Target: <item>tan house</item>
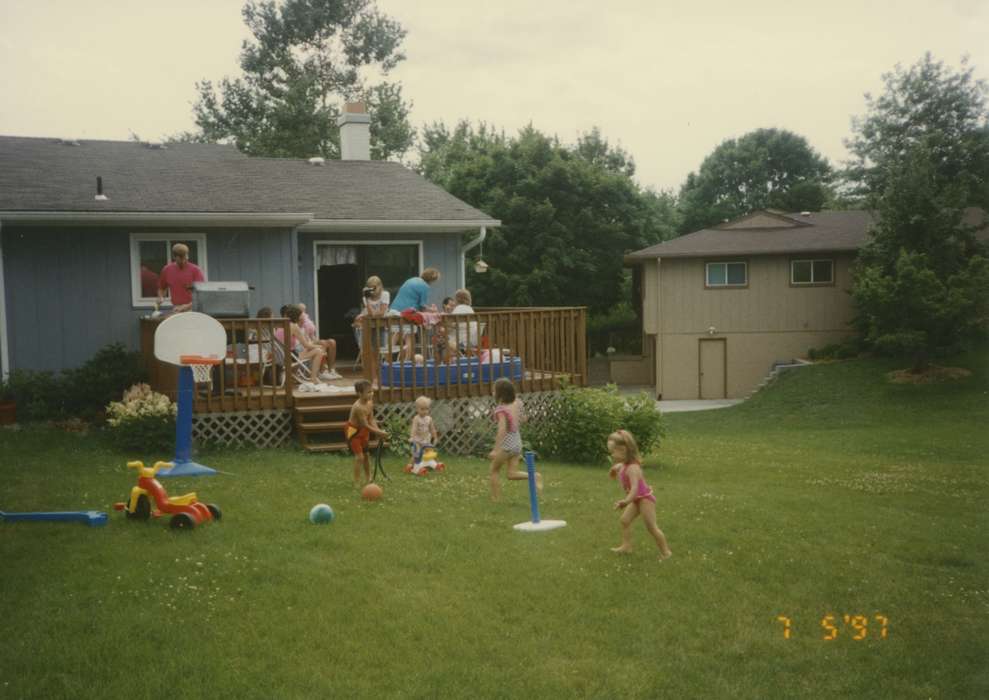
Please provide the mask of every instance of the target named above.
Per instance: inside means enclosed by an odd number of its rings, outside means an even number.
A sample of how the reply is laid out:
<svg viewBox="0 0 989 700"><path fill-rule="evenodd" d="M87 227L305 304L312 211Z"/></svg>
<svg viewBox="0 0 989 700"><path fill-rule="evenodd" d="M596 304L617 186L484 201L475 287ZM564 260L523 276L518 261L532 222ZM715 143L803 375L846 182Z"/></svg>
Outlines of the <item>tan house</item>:
<svg viewBox="0 0 989 700"><path fill-rule="evenodd" d="M841 211L792 214L764 210L634 252L625 258L626 264L640 266L644 333L647 351L643 360L647 377L654 383L657 396L666 399L693 399L742 398L751 392L776 364L807 355L807 350L838 342L851 335L852 312L850 267L858 248L865 243L872 218L867 211Z"/></svg>
<svg viewBox="0 0 989 700"><path fill-rule="evenodd" d="M624 263L639 268L645 352L641 358L621 358L611 362L611 379L618 383L653 384L657 397L668 399L694 399L741 398L750 394L776 365L806 356L808 350L839 342L852 334L851 266L859 248L867 242L874 216L868 211L834 211L790 213L762 209L724 224L697 231L627 255ZM989 244L986 211L972 206L965 211L963 224L980 228L974 236L984 244Z"/></svg>

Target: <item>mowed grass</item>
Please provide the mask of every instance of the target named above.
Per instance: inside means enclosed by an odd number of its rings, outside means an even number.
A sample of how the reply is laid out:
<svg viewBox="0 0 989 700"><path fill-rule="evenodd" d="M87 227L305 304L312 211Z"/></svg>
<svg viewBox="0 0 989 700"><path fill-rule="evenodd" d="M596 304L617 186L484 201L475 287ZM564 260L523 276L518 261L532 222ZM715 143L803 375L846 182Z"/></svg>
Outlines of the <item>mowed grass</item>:
<svg viewBox="0 0 989 700"><path fill-rule="evenodd" d="M350 485L350 460L287 450L203 454L203 461L237 475L164 481L173 496L191 490L223 507L224 519L191 532L171 532L165 520L136 523L111 510L107 528L45 523L0 523L0 697L257 698L360 697L768 697L975 698L989 697L989 586L987 500L989 393L985 351L952 359L975 372L970 379L930 386L888 385L883 376L895 363L855 360L786 373L773 387L737 408L668 416L669 435L661 449L646 461L646 476L657 492L659 519L675 555L661 564L644 528L636 522L634 554L613 555L620 534L612 503L619 495L603 459L597 467L541 462L547 481L542 516L568 520L567 528L543 534L519 534L510 527L529 518L525 484L506 485L502 503L488 502L485 462L447 456L448 473L424 479L406 476L392 460L382 502L365 504ZM7 510L105 509L126 496L136 477L124 461L162 457L108 452L97 438L33 428L0 432L0 508ZM317 502L331 503L338 517L331 526L311 526L306 513ZM865 635L843 621L844 614L868 619ZM835 617L836 639L826 640L821 618ZM788 640L778 615L791 620Z"/></svg>

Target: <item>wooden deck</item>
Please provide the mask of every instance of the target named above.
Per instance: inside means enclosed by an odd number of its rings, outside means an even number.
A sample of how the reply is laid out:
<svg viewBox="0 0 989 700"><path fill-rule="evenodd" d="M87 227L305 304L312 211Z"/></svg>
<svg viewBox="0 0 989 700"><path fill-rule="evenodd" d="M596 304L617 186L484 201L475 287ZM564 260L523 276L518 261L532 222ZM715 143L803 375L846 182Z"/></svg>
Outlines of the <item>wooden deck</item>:
<svg viewBox="0 0 989 700"><path fill-rule="evenodd" d="M350 407L356 398L353 385L359 379L371 380L377 403L405 403L423 395L439 400L490 396L497 377L510 376L522 394L559 389L565 383L581 387L587 385L586 311L583 307L479 308L475 314L427 316L425 324L412 324L398 317L365 318L362 327L364 342L360 359L338 359L336 368L344 378L325 383L335 390L316 392L301 391L291 372L286 372L275 356L292 357L285 342L275 340L275 329L282 329L282 338L289 338L288 319L219 319L228 336L228 357L197 383L193 409L197 415L280 410L292 410L297 435L307 449L346 449L341 432ZM175 399L179 369L153 358L153 339L159 320L141 319L141 344L152 388ZM399 349L406 334L412 339L412 359Z"/></svg>
<svg viewBox="0 0 989 700"><path fill-rule="evenodd" d="M443 315L438 322L416 326L395 317L363 319L362 337L372 339L362 345L364 375L377 387L380 400L387 402L407 402L420 395L436 398L460 398L490 395L496 378L507 376L515 382L521 394L557 389L564 382L583 387L587 382L586 309L582 307L538 307L534 308L478 308L474 314ZM411 332L413 358L404 350L397 350Z"/></svg>

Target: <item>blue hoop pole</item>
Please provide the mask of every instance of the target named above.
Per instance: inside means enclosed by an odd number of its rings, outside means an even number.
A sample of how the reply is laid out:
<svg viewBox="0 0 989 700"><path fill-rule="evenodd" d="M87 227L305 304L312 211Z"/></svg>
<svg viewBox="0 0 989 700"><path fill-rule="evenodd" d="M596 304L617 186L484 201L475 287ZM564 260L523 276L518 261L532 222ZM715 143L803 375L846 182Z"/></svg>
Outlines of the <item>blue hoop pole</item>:
<svg viewBox="0 0 989 700"><path fill-rule="evenodd" d="M175 455L172 468L158 472L158 478L215 474L216 470L192 461L192 433L193 399L195 384L192 366L180 366L179 373L177 403Z"/></svg>
<svg viewBox="0 0 989 700"><path fill-rule="evenodd" d="M539 523L540 519L537 496L535 477L535 453L531 451L525 451L524 457L527 468L531 513L531 522L535 523Z"/></svg>
<svg viewBox="0 0 989 700"><path fill-rule="evenodd" d="M176 432L175 463L189 462L191 458L192 426L192 408L194 388L194 378L191 366L181 366L179 370L179 377L177 401Z"/></svg>

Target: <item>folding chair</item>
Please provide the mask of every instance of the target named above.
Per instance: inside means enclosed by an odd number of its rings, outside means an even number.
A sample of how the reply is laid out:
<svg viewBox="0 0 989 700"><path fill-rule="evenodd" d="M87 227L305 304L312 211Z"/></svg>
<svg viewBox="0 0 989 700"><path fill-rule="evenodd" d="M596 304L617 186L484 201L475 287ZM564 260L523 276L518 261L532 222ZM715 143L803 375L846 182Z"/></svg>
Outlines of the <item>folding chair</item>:
<svg viewBox="0 0 989 700"><path fill-rule="evenodd" d="M262 346L268 345L270 352L266 353L262 349L262 357L266 357L273 373L279 377L273 379L276 386L281 387L285 385L285 378L290 371L296 383L311 382L311 373L310 368L306 361L302 360L294 349L289 352L290 356L288 364L286 361L283 344L275 339L266 339L262 336ZM262 365L262 375L265 370L265 365ZM286 364L289 365L286 371Z"/></svg>
<svg viewBox="0 0 989 700"><path fill-rule="evenodd" d="M285 374L282 368L284 366L277 362L274 347L281 344L273 342L269 335L263 330L258 345L258 350L260 369L260 382L263 386L265 377L270 372L271 380L271 387L280 388L284 386Z"/></svg>

